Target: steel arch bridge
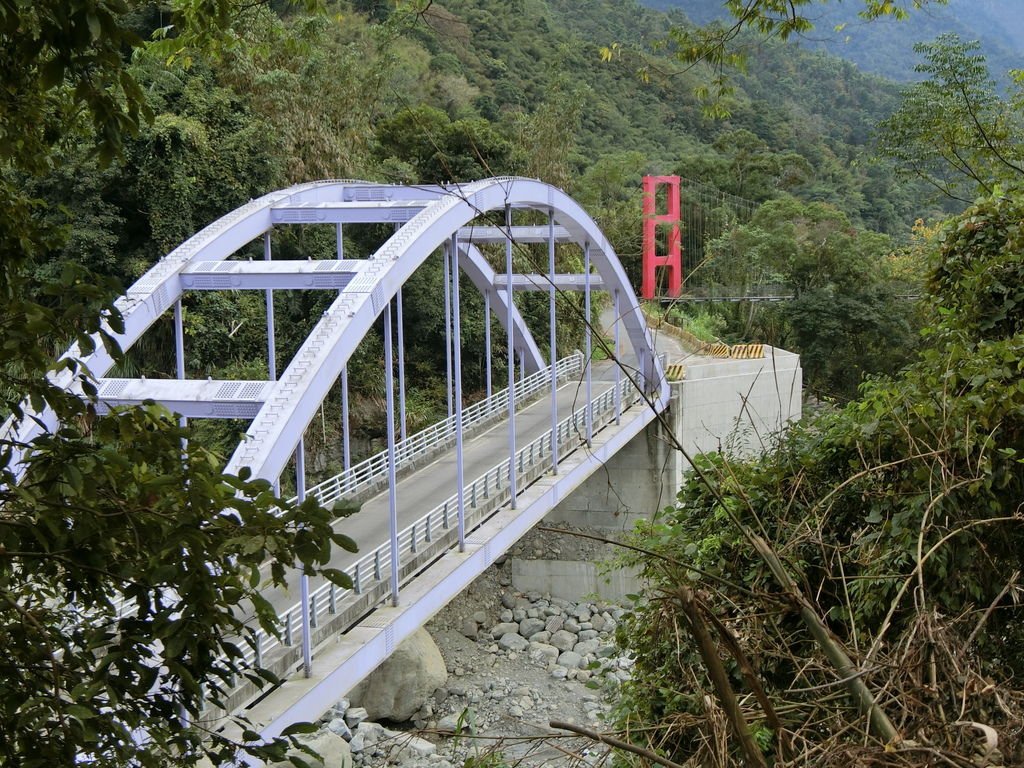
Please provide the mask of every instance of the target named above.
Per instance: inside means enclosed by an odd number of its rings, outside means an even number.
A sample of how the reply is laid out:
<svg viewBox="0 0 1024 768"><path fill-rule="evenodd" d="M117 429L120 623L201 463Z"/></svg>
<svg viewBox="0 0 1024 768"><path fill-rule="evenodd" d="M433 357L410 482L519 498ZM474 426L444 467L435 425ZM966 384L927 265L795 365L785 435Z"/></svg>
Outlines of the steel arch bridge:
<svg viewBox="0 0 1024 768"><path fill-rule="evenodd" d="M96 377L101 408L154 400L187 418L244 418L252 421L225 469L233 474L244 468L275 484L294 457L298 495L315 494L325 505L345 496L364 499L387 490L387 530L377 548L347 567L356 587L344 596L325 584L315 589L302 574L300 604L282 606L285 642L257 637L251 660L297 682L279 696L266 698L252 714L268 738L298 719L315 719L344 690L357 682L593 471L643 429L668 403L669 387L635 295L610 243L583 208L561 190L533 179L505 177L449 186L392 186L344 179L300 184L250 201L197 233L144 274L117 302L125 329L114 336L125 351L167 312L174 315L177 379L105 378L114 362L101 343L87 356L68 349ZM181 301L185 291L254 290L267 292L268 380L235 381L187 379ZM444 252L450 419L415 436L406 435L401 301L403 285L432 253ZM353 466L349 454L346 366L353 352L383 315L388 444L382 455ZM557 360L556 292L582 291L588 318L593 290L611 296L617 364L592 374L590 327L586 331L584 353ZM316 487L305 487L303 434L340 379L346 472ZM463 408L460 339L459 271L484 297L488 396L482 402ZM277 371L273 290L322 289L338 294L281 372ZM398 479L453 448L457 477L436 508L403 527L399 520ZM334 226L337 258L308 261L273 260L271 235L277 228L297 224ZM512 297L524 290L541 290L549 296L551 359L546 360ZM342 232L346 224L394 224L394 232L368 259L345 259ZM508 388L495 393L491 380L491 312L505 330L504 355L520 361L520 378L509 363ZM484 471L471 470L466 439L504 419L509 427L500 447L481 448ZM546 243L549 269L543 275L514 272L513 247L519 243ZM353 638L342 658L313 666L314 650L340 631ZM561 243L581 248L583 270L568 274L555 272L555 245ZM23 444L57 424L53 413L21 420L16 439ZM527 402L548 395L538 436L517 432L517 417L528 423ZM586 403L578 409L558 391L572 378L586 383ZM505 271L494 269L480 245L504 245ZM231 259L243 248L262 239L264 260ZM398 405L395 401L392 307L397 315ZM547 218L545 226L516 224L525 210ZM239 690L233 700L238 709L247 706L255 692ZM58 383L73 388L72 375L64 372ZM492 225L496 212L503 214L504 226ZM366 621L368 610L384 618ZM339 657L337 641L328 656ZM629 347L620 346L620 328Z"/></svg>

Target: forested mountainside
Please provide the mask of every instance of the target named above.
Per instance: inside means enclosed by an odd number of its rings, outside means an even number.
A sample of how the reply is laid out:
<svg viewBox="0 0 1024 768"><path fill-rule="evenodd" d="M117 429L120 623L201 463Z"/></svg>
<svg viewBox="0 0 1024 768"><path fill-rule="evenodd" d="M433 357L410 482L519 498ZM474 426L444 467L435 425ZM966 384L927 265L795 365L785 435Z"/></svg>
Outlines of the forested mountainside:
<svg viewBox="0 0 1024 768"><path fill-rule="evenodd" d="M630 1L450 0L401 25L363 16L380 4L368 1L340 7L339 17L279 18L266 14L250 23L244 34L254 45L227 52L221 59L166 69L151 59L135 64L156 119L129 142L125 158L107 169L96 168L84 147L70 146L58 175L39 183L39 193L71 206L73 233L70 250L86 248L100 269L126 280L187 235L237 203L281 183L325 176L355 176L385 180L455 180L511 172L542 176L589 200L633 193L641 172L676 172L758 202L784 192L835 204L856 222L880 231L901 232L928 208L916 190L897 183L887 167L870 163L871 126L896 108L896 87L823 55L764 45L728 106L730 118L708 120L691 92L707 72L683 71L671 58L654 55L647 61L650 82L641 82L632 58L602 62L599 48L614 40L643 47L662 38L668 20ZM160 23L157 12L138 14L138 33L147 36Z"/></svg>
<svg viewBox="0 0 1024 768"><path fill-rule="evenodd" d="M59 274L65 262L79 263L126 284L193 232L252 197L296 181L332 176L403 182L462 180L511 173L543 178L576 195L604 227L628 269L639 274L640 178L644 172L676 173L758 203L785 194L837 206L851 225L900 235L933 208L920 188L897 181L890 167L871 161L872 125L897 107L897 88L826 55L765 44L725 105L730 116L712 121L693 91L710 74L698 67L686 72L675 59L653 48L670 24L665 16L629 0L450 0L432 3L419 15L394 14L391 5L363 0L316 16L255 9L238 28L238 42L212 57L167 63L155 55L137 57L131 66L153 114L110 166L99 164L87 137L62 143L52 173L23 180L32 194L50 203L46 214L53 223L68 225L68 239L36 263L38 279ZM189 361L200 372L259 376L264 344L259 323L244 320L261 309L257 296L203 296L188 298ZM408 301L410 368L424 372L409 399L414 422L433 418L433 371L443 370L443 325L435 301ZM281 297L278 349L286 360L325 298L308 295ZM124 364L127 371L166 376L173 370L167 326L157 328ZM334 239L312 229L285 235L275 247L282 256L327 254ZM352 364L352 378L376 392L380 371L374 346L368 342ZM135 31L145 39L162 23L156 6L135 13ZM428 296L440 282L439 269L422 271L409 294ZM365 254L373 241L356 235L345 246L352 256ZM601 49L615 39L630 51L603 61ZM224 326L232 333L206 334L203 329ZM467 382L480 378L471 361Z"/></svg>
<svg viewBox="0 0 1024 768"><path fill-rule="evenodd" d="M914 189L893 184L889 171L868 161L872 125L896 107L897 88L827 56L764 44L728 106L730 118L710 121L692 92L711 75L703 69L687 70L667 56L651 52L652 45L663 40L669 25L666 16L644 9L635 2L528 0L517 4L452 0L439 7L435 2L425 17L424 43L456 57L460 73L481 93L471 106L497 120L521 110L534 114L554 110L578 128L567 157L576 178L626 152L641 154L643 170L673 172L714 184L725 191L759 201L785 190L808 198L833 202L857 221L884 231L900 231L924 209ZM641 63L629 56L602 64L599 49L614 41L647 52L645 83L635 75ZM765 165L758 174L737 172L736 165Z"/></svg>
<svg viewBox="0 0 1024 768"><path fill-rule="evenodd" d="M950 0L947 5L929 4L915 11L910 19L880 18L869 22L858 16L863 7L855 3L833 3L813 7L807 14L815 28L802 37L800 44L812 50L822 50L856 64L861 70L899 81L921 80L914 67L921 62L913 49L915 43L932 41L941 34L954 33L964 40L978 40L996 78L1005 85L1007 71L1020 68L1024 49L1024 0ZM650 8L681 11L692 23L702 24L717 20L725 20L728 14L720 0L643 0Z"/></svg>
<svg viewBox="0 0 1024 768"><path fill-rule="evenodd" d="M457 180L499 173L524 173L555 181L597 208L637 193L639 174L676 172L758 202L784 192L835 204L856 222L880 231L902 232L929 207L918 190L896 182L888 167L870 162L871 126L896 108L896 88L828 56L765 45L729 103L730 117L719 121L706 118L692 88L709 74L698 69L683 71L673 59L653 54L646 61L649 83L636 76L638 62L627 56L603 63L599 49L614 40L643 47L663 38L667 18L630 1L451 0L431 3L426 13L401 23L363 15L387 7L368 0L315 19L260 14L248 22L242 37L251 44L230 49L219 59L166 67L150 57L134 64L155 119L127 142L125 156L108 168L97 167L86 142L67 145L56 173L31 185L44 198L66 205L73 236L64 250L125 281L204 224L251 196L288 182L332 175L403 181ZM161 22L157 11L137 14L138 33L147 37ZM628 257L634 250L624 241L616 243Z"/></svg>

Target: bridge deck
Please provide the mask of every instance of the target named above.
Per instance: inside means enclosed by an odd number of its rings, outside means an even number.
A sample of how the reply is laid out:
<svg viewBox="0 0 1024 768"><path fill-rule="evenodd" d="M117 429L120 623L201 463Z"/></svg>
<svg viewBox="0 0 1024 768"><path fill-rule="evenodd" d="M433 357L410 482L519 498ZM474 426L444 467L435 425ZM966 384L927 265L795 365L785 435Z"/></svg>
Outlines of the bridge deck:
<svg viewBox="0 0 1024 768"><path fill-rule="evenodd" d="M452 448L420 470L399 480L396 491L399 529L405 529L429 510L434 508L452 495L456 488L456 453ZM363 503L358 513L338 520L334 528L354 539L360 545L360 554L337 549L328 567L346 570L364 553L386 542L389 536L389 494L386 490ZM483 433L466 441L464 452L464 473L467 483L483 475L508 454L508 422L506 418ZM516 416L516 441L519 448L550 428L550 394L546 394L523 409L518 409ZM585 393L582 381L571 381L561 385L558 391L559 419L584 406ZM267 590L265 594L279 612L289 607L298 600L298 574L294 573L286 589ZM604 362L593 367L593 394L595 398L614 388L614 367ZM311 591L320 585L323 580L311 579Z"/></svg>
<svg viewBox="0 0 1024 768"><path fill-rule="evenodd" d="M289 722L315 721L346 691L384 660L403 639L425 624L433 614L463 590L481 573L546 515L550 510L640 432L657 414L644 404L637 404L624 414L620 425L611 424L596 435L591 450L577 450L560 462L558 475L545 474L518 495L518 508L503 507L468 537L465 552L449 551L405 585L400 606L382 605L347 632L322 648L311 676L294 675L276 691L246 712L264 737L276 736Z"/></svg>
<svg viewBox="0 0 1024 768"><path fill-rule="evenodd" d="M314 636L317 645L311 677L303 676L293 648L288 667L277 672L288 681L245 712L265 738L276 735L291 722L315 719L389 655L398 643L417 629L522 536L556 504L647 425L657 414L642 401L623 413L620 425L614 423L614 413L607 413L589 451L573 434L574 451L562 450L558 475L551 473L551 459L536 460L522 478L515 511L504 499L475 515L474 527L467 527L466 551L442 545L421 564L405 571L399 606L383 605L379 591L354 617ZM452 449L396 484L400 529L405 528L452 494L456 486L456 455ZM495 465L508 458L508 421L504 420L465 443L464 474L467 484L493 473ZM357 514L338 520L338 529L355 538L364 553L389 539L387 491L367 500ZM550 393L516 411L517 451L550 429ZM583 380L573 380L558 387L559 420L563 420L585 406L586 394ZM611 363L593 366L592 397L607 402L615 389L616 369ZM275 589L266 595L280 612L286 610L299 599L298 578L291 578L289 589ZM360 554L337 552L330 566L349 570Z"/></svg>

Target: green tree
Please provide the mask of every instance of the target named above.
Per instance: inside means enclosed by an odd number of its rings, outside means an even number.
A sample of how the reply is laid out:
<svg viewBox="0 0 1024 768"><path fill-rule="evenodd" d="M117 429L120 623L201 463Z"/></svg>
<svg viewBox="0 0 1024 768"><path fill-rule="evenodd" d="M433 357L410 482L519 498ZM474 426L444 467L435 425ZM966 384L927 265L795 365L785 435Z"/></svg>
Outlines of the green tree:
<svg viewBox="0 0 1024 768"><path fill-rule="evenodd" d="M221 58L216 69L221 82L243 98L253 113L260 116L270 127L266 135L276 145L274 154L283 161L285 182L294 183L320 178L363 178L371 175L370 160L373 121L392 110L386 87L395 67L395 57L385 51L398 43L396 28L399 21L372 27L354 15L307 15L282 19L267 9L255 15L246 25L244 44L234 47Z"/></svg>
<svg viewBox="0 0 1024 768"><path fill-rule="evenodd" d="M563 82L556 82L550 94L532 114L521 118L518 125L517 152L519 156L518 166L522 175L540 179L563 189L568 189L571 185L574 171L573 158L584 100L584 93L569 89Z"/></svg>
<svg viewBox="0 0 1024 768"><path fill-rule="evenodd" d="M908 359L916 316L912 305L896 295L907 287L892 277L889 256L893 247L888 237L854 227L843 213L826 203L807 204L786 196L761 205L749 223L734 227L707 245L705 263L701 266L705 283L739 296L757 290L792 293L793 300L778 304L739 303L718 309L729 319L728 332L744 339L755 338L800 352L805 373L805 385L818 396L851 398L867 374L893 372Z"/></svg>
<svg viewBox="0 0 1024 768"><path fill-rule="evenodd" d="M942 35L935 42L916 44L915 49L926 61L914 68L927 79L908 88L897 111L879 125L879 149L883 156L891 158L903 174L923 180L947 197L967 203L978 194L991 194L995 185L1001 183L1019 183L1024 173L1024 155L1018 139L1024 126L1020 77L1014 79L1016 94L1009 102L999 96L977 42L964 43L954 35Z"/></svg>
<svg viewBox="0 0 1024 768"><path fill-rule="evenodd" d="M811 175L811 169L806 159L794 152L779 153L772 150L768 143L746 128L725 132L717 137L712 145L719 155L719 173L713 177L718 188L741 197L758 201L766 200L784 191L798 186Z"/></svg>
<svg viewBox="0 0 1024 768"><path fill-rule="evenodd" d="M110 249L110 229L118 223L109 205L97 205L89 236L68 240L62 214L32 195L25 178L51 171L81 143L96 153L99 176L154 113L126 56L144 45L138 34L142 4L85 0L5 3L0 14L0 322L0 408L9 418L0 437L0 638L6 648L0 671L0 763L23 766L71 765L83 759L100 766L193 764L204 751L225 760L236 747L200 725L203 700L219 701L233 674L260 676L240 665L240 651L255 624L275 631L273 613L258 592L263 579L281 582L296 562L316 570L326 561L331 545L355 546L330 526L330 513L311 502L297 508L274 498L268 483L222 475L220 458L192 444L182 449L187 434L165 410L150 406L97 416L92 378L73 355L54 362L54 348L75 340L78 354L88 354L98 342L115 351L121 320L112 300L119 290L115 280L90 273L71 257L50 268L51 254ZM232 25L248 5L230 0L172 2L164 39L154 46L161 56L188 58L196 48L232 43ZM170 156L186 147L201 150L209 138L195 121L166 118L154 122L150 138ZM51 409L62 425L27 444L17 443L15 427L32 416L25 404L36 410ZM265 757L281 757L285 744L252 748Z"/></svg>
<svg viewBox="0 0 1024 768"><path fill-rule="evenodd" d="M478 118L451 120L446 113L433 107L421 106L402 110L377 125L376 135L382 160L400 161L412 169L413 178L404 180L425 183L441 183L449 181L465 181L505 173L511 163L512 144L485 120Z"/></svg>

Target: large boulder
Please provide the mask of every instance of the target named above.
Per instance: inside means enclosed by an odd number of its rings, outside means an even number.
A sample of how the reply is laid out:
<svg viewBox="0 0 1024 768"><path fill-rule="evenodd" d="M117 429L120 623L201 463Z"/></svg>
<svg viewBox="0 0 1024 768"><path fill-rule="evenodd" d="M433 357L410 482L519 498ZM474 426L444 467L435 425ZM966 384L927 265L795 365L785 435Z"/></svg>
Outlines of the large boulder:
<svg viewBox="0 0 1024 768"><path fill-rule="evenodd" d="M304 760L313 768L353 768L353 759L349 745L344 739L328 730L322 730L314 734L299 737L298 741L319 755L319 759L311 757L308 753L296 749L288 751L288 757L298 757ZM289 760L270 764L270 768L293 768L293 764Z"/></svg>
<svg viewBox="0 0 1024 768"><path fill-rule="evenodd" d="M350 698L354 706L360 706L366 709L371 720L386 719L401 722L410 720L437 688L443 687L447 680L447 669L440 651L427 631L421 628L401 644L388 659L352 691Z"/></svg>

